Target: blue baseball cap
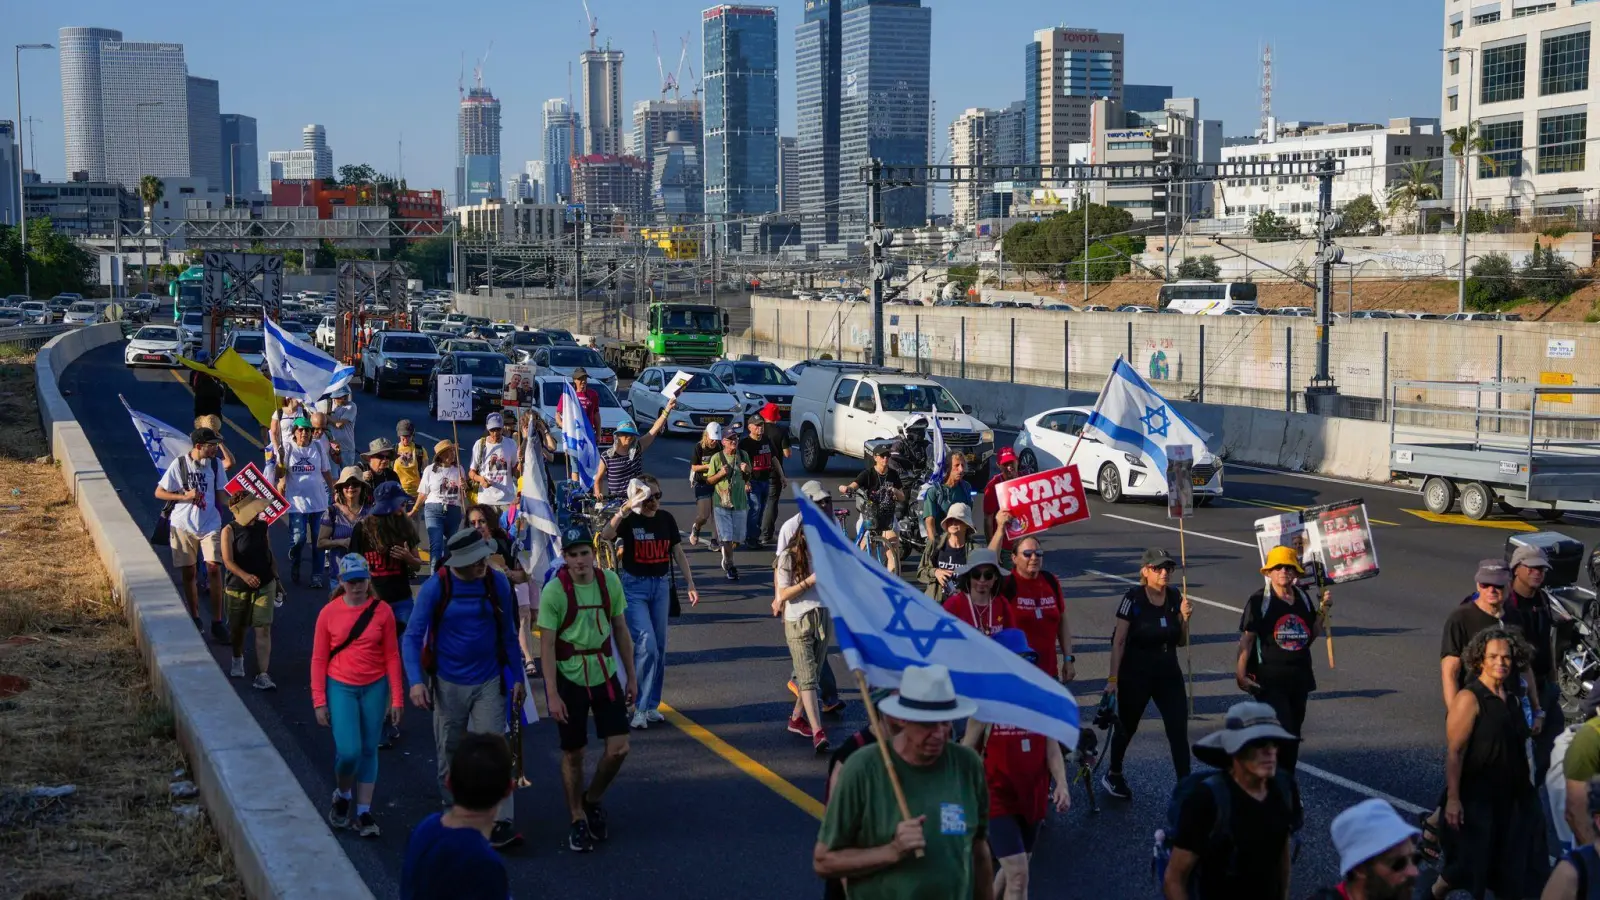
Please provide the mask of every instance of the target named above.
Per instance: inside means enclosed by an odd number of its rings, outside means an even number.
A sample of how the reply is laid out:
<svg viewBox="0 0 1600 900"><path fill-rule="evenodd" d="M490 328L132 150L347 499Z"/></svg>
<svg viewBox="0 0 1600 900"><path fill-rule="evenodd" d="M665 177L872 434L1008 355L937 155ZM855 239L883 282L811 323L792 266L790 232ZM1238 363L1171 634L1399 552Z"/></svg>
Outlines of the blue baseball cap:
<svg viewBox="0 0 1600 900"><path fill-rule="evenodd" d="M344 582L361 580L370 578L370 573L362 555L351 553L340 558L339 565L339 581Z"/></svg>
<svg viewBox="0 0 1600 900"><path fill-rule="evenodd" d="M614 429L614 433L620 435L632 435L637 436L639 433L635 424L630 418Z"/></svg>
<svg viewBox="0 0 1600 900"><path fill-rule="evenodd" d="M374 492L374 498L369 510L370 515L389 515L406 510L410 503L410 498L398 482L387 481L378 485Z"/></svg>
<svg viewBox="0 0 1600 900"><path fill-rule="evenodd" d="M1037 654L1028 643L1026 634L1018 628L1007 628L993 634L990 638L1010 651L1026 658L1037 659Z"/></svg>

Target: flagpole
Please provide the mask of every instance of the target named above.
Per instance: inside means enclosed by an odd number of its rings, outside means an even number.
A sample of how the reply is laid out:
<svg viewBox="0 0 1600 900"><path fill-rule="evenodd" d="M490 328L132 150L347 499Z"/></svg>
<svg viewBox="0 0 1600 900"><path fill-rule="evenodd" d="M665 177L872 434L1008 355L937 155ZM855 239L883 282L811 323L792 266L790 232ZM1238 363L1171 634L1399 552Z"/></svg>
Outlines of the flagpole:
<svg viewBox="0 0 1600 900"><path fill-rule="evenodd" d="M1192 640L1188 632L1188 621L1183 619L1180 607L1179 616L1185 631L1186 669L1188 689L1189 717L1194 718L1194 700L1192 654ZM1182 598L1187 601L1186 547L1184 526L1184 517L1179 517L1180 555Z"/></svg>
<svg viewBox="0 0 1600 900"><path fill-rule="evenodd" d="M912 819L908 804L897 772L892 761L890 743L892 737L883 726L878 712L870 697L870 690L862 670L852 669L863 702L866 707L870 726L877 735L882 758L903 820L908 821ZM924 857L924 851L920 848L914 852L917 858Z"/></svg>
<svg viewBox="0 0 1600 900"><path fill-rule="evenodd" d="M1091 416L1099 410L1101 401L1104 397L1108 386L1115 375L1115 365L1108 375L1106 381L1097 397L1096 403L1091 410ZM1071 466L1077 450L1083 439L1083 428L1081 427L1067 459L1063 464L1063 468Z"/></svg>

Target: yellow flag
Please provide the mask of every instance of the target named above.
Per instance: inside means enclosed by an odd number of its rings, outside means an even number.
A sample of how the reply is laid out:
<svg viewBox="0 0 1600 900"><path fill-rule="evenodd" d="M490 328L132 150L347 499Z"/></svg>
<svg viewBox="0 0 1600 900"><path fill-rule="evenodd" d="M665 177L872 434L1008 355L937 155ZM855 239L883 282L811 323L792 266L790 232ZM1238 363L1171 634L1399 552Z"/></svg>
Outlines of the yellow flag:
<svg viewBox="0 0 1600 900"><path fill-rule="evenodd" d="M241 357L230 347L218 357L215 369L181 356L180 361L186 366L214 377L228 386L236 397L251 411L253 417L263 426L270 425L272 415L278 405L270 380Z"/></svg>

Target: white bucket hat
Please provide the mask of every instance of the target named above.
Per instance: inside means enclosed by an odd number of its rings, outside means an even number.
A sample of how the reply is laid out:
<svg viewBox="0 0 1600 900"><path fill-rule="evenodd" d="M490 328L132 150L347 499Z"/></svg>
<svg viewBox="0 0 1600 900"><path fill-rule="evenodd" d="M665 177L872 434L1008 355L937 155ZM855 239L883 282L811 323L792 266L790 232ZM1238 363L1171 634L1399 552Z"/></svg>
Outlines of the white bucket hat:
<svg viewBox="0 0 1600 900"><path fill-rule="evenodd" d="M1347 875L1354 869L1402 843L1420 837L1420 831L1405 821L1387 801L1373 798L1361 802L1340 813L1331 823L1331 836L1339 857L1341 875Z"/></svg>
<svg viewBox="0 0 1600 900"><path fill-rule="evenodd" d="M628 492L626 504L634 513L642 513L642 505L651 498L653 490L646 482L639 478L632 478L628 485Z"/></svg>
<svg viewBox="0 0 1600 900"><path fill-rule="evenodd" d="M977 711L977 703L956 696L949 671L943 664L932 664L925 666L907 666L903 672L898 694L881 702L878 709L885 715L907 721L927 723L949 722L969 717Z"/></svg>

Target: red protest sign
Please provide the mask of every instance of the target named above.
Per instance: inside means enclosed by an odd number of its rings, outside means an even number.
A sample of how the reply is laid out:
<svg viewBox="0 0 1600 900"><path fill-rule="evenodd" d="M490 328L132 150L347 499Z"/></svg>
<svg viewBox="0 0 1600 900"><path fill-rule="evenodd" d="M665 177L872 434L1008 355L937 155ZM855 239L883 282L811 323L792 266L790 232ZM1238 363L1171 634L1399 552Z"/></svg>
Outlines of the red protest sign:
<svg viewBox="0 0 1600 900"><path fill-rule="evenodd" d="M267 480L254 463L247 463L224 487L231 495L243 491L268 501L268 509L262 513L262 520L271 525L288 511L288 504L283 495Z"/></svg>
<svg viewBox="0 0 1600 900"><path fill-rule="evenodd" d="M1000 508L1009 511L1013 517L1006 527L1006 536L1013 541L1060 525L1087 519L1089 515L1084 489L1075 469L1064 467L1017 478L1001 483L997 489L997 501Z"/></svg>

